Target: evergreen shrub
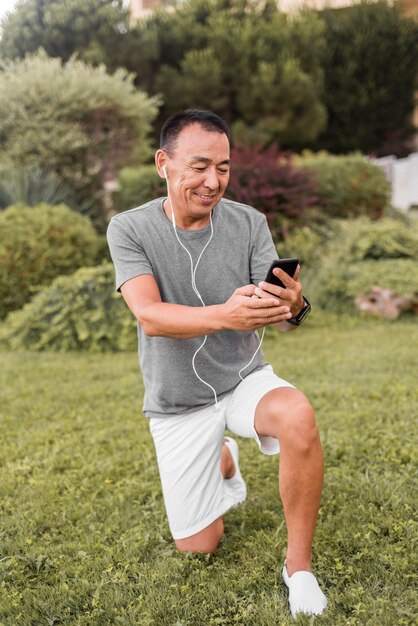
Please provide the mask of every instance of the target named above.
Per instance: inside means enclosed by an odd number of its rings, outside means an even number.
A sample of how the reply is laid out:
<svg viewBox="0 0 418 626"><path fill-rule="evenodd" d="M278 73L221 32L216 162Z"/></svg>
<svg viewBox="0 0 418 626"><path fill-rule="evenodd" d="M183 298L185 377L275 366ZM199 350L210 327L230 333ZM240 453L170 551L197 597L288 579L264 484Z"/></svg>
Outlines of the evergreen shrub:
<svg viewBox="0 0 418 626"><path fill-rule="evenodd" d="M328 260L324 264L320 273L317 278L318 282L314 287L308 286L309 292L312 296L315 303L322 309L339 313L354 313L355 297L369 293L374 286L391 289L397 294L405 297L415 299L418 295L418 267L416 261L409 259L382 259L378 260L369 260L344 266L337 266Z"/></svg>
<svg viewBox="0 0 418 626"><path fill-rule="evenodd" d="M357 220L340 222L338 232L322 253L324 259L317 270L309 276L308 290L315 303L327 310L338 312L354 311L354 301L357 296L367 294L374 285L391 289L401 296L411 298L418 294L418 229L414 223L406 224L402 221L386 218L376 222L363 218Z"/></svg>
<svg viewBox="0 0 418 626"><path fill-rule="evenodd" d="M136 349L135 320L121 297L114 289L114 271L111 262L91 268L82 268L69 276L61 276L55 279L52 284L44 289L19 311L11 312L0 327L0 345L10 350L57 351L68 351L73 350L99 352Z"/></svg>
<svg viewBox="0 0 418 626"><path fill-rule="evenodd" d="M322 222L314 222L309 225L305 225L292 229L285 239L282 239L277 242L276 246L279 257L283 258L290 257L295 257L299 259L304 275L307 270L318 268L323 259L324 251L339 229L339 220L328 219Z"/></svg>
<svg viewBox="0 0 418 626"><path fill-rule="evenodd" d="M64 204L73 209L82 213L87 211L91 203L82 202L75 191L68 185L62 181L56 173L45 168L36 166L30 167L14 166L0 172L0 210L17 203L22 203L29 206L34 206L43 203L54 205Z"/></svg>
<svg viewBox="0 0 418 626"><path fill-rule="evenodd" d="M136 167L125 167L119 173L118 178L120 189L115 198L115 204L121 210L127 210L138 206L155 198L166 194L166 185L159 176L154 165L143 165Z"/></svg>
<svg viewBox="0 0 418 626"><path fill-rule="evenodd" d="M336 232L336 236L331 242L331 254L340 261L359 262L371 259L393 259L397 258L418 259L418 229L416 223L412 220L406 222L391 218L384 218L376 222L366 218L359 218L355 220L340 221L335 222L338 226Z"/></svg>
<svg viewBox="0 0 418 626"><path fill-rule="evenodd" d="M388 211L390 204L390 185L381 169L368 161L360 154L337 156L323 152L314 154L307 152L294 160L297 166L312 173L316 184L316 192L320 209L328 216L342 218L355 218L363 215L376 219L380 218Z"/></svg>
<svg viewBox="0 0 418 626"><path fill-rule="evenodd" d="M0 76L0 134L2 146L0 157L0 169L9 169L15 166L42 167L54 172L85 200L95 199L95 209L90 212L97 225L106 226L105 182L115 177L120 168L130 163L145 160L150 155L150 146L147 136L156 113L159 100L135 89L132 76L121 68L112 75L107 74L105 66L91 67L72 57L65 65L59 58L50 58L41 51L22 60L4 62Z"/></svg>
<svg viewBox="0 0 418 626"><path fill-rule="evenodd" d="M340 231L340 220L329 218L325 220L313 222L309 225L297 226L291 229L284 239L280 239L276 244L277 252L280 258L284 258L295 257L299 259L301 268L299 281L301 281L304 293L310 301L311 299L311 284L315 282L315 278L322 264L326 258L329 245Z"/></svg>
<svg viewBox="0 0 418 626"><path fill-rule="evenodd" d="M23 306L40 287L49 283L58 275L71 273L81 266L94 265L103 253L103 241L97 234L89 219L73 211L64 205L51 206L46 204L31 207L17 204L9 207L0 213L0 319L4 318L8 312Z"/></svg>

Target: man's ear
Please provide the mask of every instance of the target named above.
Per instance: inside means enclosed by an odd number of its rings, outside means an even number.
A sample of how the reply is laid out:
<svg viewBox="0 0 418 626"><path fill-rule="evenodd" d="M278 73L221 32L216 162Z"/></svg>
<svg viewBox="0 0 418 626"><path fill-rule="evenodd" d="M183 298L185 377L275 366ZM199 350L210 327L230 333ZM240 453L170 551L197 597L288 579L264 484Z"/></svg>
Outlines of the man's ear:
<svg viewBox="0 0 418 626"><path fill-rule="evenodd" d="M164 150L160 149L156 151L155 158L155 162L158 173L161 178L167 178L166 169L167 156Z"/></svg>

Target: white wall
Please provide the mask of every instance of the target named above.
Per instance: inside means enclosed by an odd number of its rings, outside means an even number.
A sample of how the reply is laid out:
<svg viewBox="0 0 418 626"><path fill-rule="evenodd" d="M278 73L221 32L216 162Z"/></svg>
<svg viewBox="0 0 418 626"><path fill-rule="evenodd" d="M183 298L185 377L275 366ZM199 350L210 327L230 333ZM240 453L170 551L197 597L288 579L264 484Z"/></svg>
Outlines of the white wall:
<svg viewBox="0 0 418 626"><path fill-rule="evenodd" d="M412 207L418 207L418 151L403 159L397 159L391 156L373 160L374 164L381 166L392 185L392 204L395 208L407 211Z"/></svg>

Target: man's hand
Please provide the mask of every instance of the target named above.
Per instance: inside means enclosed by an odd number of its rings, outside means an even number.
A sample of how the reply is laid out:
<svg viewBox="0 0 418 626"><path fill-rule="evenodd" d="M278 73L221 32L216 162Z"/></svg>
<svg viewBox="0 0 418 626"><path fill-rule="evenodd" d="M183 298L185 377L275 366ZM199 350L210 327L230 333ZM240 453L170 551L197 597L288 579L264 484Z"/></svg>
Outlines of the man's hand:
<svg viewBox="0 0 418 626"><path fill-rule="evenodd" d="M247 285L236 290L223 306L224 310L225 328L233 330L244 331L257 329L270 324L276 324L292 317L291 309L287 303L278 302L277 298L266 292L263 297L259 297L257 293L258 288L253 285Z"/></svg>
<svg viewBox="0 0 418 626"><path fill-rule="evenodd" d="M255 289L255 295L264 300L271 299L273 294L282 306L287 306L291 313L286 319L297 316L304 306L304 301L302 295L302 286L299 280L300 266L299 264L292 279L285 271L279 268L275 268L273 272L283 283L286 287L285 289L264 281L260 282Z"/></svg>

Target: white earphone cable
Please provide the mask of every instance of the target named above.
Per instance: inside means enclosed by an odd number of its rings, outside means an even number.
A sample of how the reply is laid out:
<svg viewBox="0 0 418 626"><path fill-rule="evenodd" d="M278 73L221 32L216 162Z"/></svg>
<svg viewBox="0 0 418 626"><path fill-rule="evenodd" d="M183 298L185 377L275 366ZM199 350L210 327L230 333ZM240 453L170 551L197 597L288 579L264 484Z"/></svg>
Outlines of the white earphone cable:
<svg viewBox="0 0 418 626"><path fill-rule="evenodd" d="M209 239L202 250L199 256L195 266L193 266L193 260L189 251L179 238L176 228L173 206L169 197L171 209L173 226L176 238L189 257L191 269L191 281L193 290L201 302L202 306L206 306L201 295L198 290L196 284L196 271L203 254L213 237L213 231L212 214L210 214L211 234ZM205 335L202 343L195 352L192 358L192 366L195 374L198 379L212 390L215 400L215 405L218 409L218 402L216 390L208 382L201 378L196 369L195 362L198 353L204 346L207 340L207 335Z"/></svg>
<svg viewBox="0 0 418 626"><path fill-rule="evenodd" d="M191 273L191 283L194 292L203 306L206 306L201 295L196 286L196 271L203 254L211 241L213 237L214 233L212 218L212 211L210 214L211 236L203 248L199 256L195 266L194 266L191 254L184 244L181 241L177 232L174 210L170 195L167 175L165 165L163 169L167 183L167 194L171 209L172 223L175 235L178 242L188 255L190 261ZM200 381L211 389L214 395L216 408L219 408L218 400L216 391L213 386L203 379L198 373L196 369L195 362L198 353L204 346L209 335L205 335L202 343L195 352L192 358L192 364L193 370L196 376ZM239 370L239 379L244 380L241 374L244 370L250 366L261 347L265 333L265 328L264 326L259 344L249 363Z"/></svg>
<svg viewBox="0 0 418 626"><path fill-rule="evenodd" d="M265 333L265 329L266 327L264 325L261 338L259 338L259 344L251 359L249 363L242 368L240 370L238 374L241 380L245 379L241 376L241 372L250 366L261 347L264 337Z"/></svg>

